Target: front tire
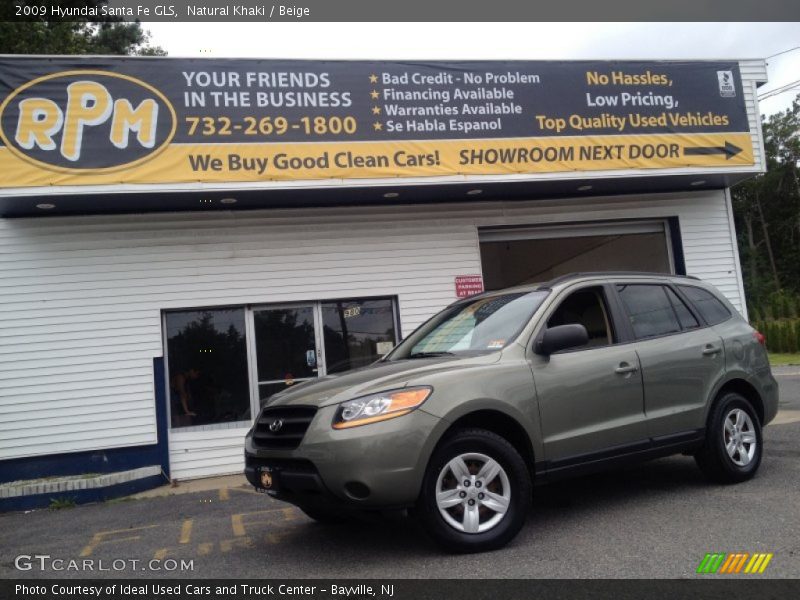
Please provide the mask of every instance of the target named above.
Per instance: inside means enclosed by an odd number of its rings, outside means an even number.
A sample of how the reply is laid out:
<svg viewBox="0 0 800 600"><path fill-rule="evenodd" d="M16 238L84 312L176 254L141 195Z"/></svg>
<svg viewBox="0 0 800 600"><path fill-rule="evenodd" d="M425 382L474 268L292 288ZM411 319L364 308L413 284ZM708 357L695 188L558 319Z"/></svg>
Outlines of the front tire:
<svg viewBox="0 0 800 600"><path fill-rule="evenodd" d="M503 438L489 431L478 429L464 429L450 436L437 448L427 467L417 508L426 530L440 545L453 552L478 552L496 549L506 545L521 530L530 509L532 494L530 473L524 460L513 446Z"/></svg>
<svg viewBox="0 0 800 600"><path fill-rule="evenodd" d="M713 407L707 430L706 439L702 448L695 455L696 462L705 475L713 481L721 483L738 483L753 478L761 462L763 445L761 425L757 415L751 404L740 394L731 392L724 395Z"/></svg>

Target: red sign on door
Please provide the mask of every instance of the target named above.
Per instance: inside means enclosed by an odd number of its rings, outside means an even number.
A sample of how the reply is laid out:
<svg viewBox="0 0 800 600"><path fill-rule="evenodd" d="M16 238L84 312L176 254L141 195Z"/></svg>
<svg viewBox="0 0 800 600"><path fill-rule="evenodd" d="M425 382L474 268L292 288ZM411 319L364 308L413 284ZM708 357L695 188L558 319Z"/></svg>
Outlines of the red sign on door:
<svg viewBox="0 0 800 600"><path fill-rule="evenodd" d="M463 298L484 292L483 280L481 275L462 275L455 277L455 284L456 296L459 298Z"/></svg>

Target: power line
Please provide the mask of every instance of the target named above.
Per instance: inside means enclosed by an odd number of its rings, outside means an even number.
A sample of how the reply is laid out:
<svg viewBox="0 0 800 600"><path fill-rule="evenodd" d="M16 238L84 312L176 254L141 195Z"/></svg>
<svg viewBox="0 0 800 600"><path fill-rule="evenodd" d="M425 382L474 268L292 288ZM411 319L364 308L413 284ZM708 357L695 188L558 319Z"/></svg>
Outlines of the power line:
<svg viewBox="0 0 800 600"><path fill-rule="evenodd" d="M784 90L783 90L765 97L764 99L768 99L779 95L784 93L793 91L796 89L800 89L800 84ZM761 100L763 99L758 99Z"/></svg>
<svg viewBox="0 0 800 600"><path fill-rule="evenodd" d="M759 103L760 102L782 94L788 92L795 90L799 86L794 86L779 90L774 92L758 98Z"/></svg>
<svg viewBox="0 0 800 600"><path fill-rule="evenodd" d="M785 84L783 84L770 90L765 91L762 95L767 95L776 91L795 85L800 82L800 80L794 80L796 81L789 82Z"/></svg>
<svg viewBox="0 0 800 600"><path fill-rule="evenodd" d="M791 48L777 53L766 57L766 59L772 58L780 55L800 49L800 45L795 47Z"/></svg>
<svg viewBox="0 0 800 600"><path fill-rule="evenodd" d="M762 95L758 96L758 101L763 100L788 90L800 84L800 80L795 80L795 81L788 83L768 91L764 92Z"/></svg>

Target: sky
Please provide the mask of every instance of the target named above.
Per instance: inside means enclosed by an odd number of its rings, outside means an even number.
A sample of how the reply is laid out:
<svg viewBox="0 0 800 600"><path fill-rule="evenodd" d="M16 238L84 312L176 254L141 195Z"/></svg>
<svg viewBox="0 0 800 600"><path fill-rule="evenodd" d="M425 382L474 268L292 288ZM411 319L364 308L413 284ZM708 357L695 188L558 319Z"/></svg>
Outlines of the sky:
<svg viewBox="0 0 800 600"><path fill-rule="evenodd" d="M723 59L764 58L800 46L800 23L311 23L146 23L144 27L152 33L152 43L164 47L172 57L241 57L319 59L403 59L424 60L445 59L522 60L591 59ZM769 82L760 89L760 94L800 79L800 53L799 49L767 59ZM762 115L788 109L799 88L765 100L760 106Z"/></svg>

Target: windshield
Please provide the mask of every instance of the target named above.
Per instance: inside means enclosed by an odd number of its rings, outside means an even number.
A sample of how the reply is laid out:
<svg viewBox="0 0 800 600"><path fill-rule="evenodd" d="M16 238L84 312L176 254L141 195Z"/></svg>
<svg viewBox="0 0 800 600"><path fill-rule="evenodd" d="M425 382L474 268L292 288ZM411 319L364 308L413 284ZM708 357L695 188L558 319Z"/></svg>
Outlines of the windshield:
<svg viewBox="0 0 800 600"><path fill-rule="evenodd" d="M387 359L392 360L447 355L479 354L499 350L515 339L548 294L543 291L498 294L459 303L446 309L421 326L397 347Z"/></svg>

